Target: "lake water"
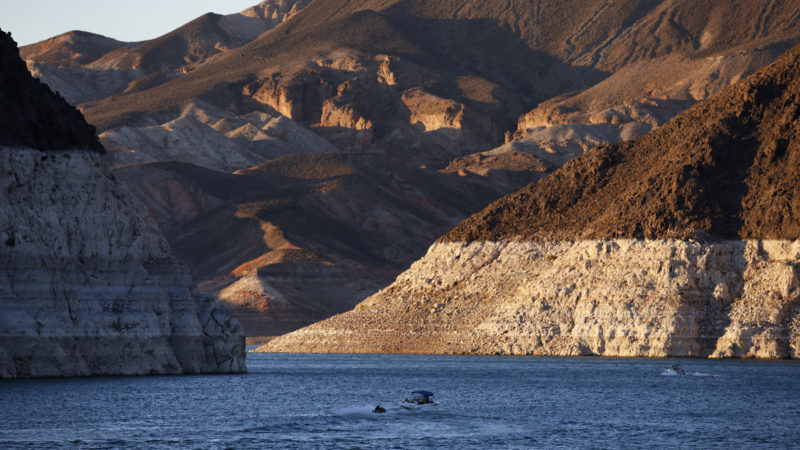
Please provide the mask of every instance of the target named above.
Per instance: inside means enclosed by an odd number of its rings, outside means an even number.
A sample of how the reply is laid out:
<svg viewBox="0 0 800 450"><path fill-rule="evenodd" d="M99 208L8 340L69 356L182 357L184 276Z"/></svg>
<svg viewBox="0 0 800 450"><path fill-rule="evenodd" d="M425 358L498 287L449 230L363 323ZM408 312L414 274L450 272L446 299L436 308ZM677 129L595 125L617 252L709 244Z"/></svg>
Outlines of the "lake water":
<svg viewBox="0 0 800 450"><path fill-rule="evenodd" d="M462 357L388 355L292 355L252 354L248 356L249 374L236 376L118 377L0 381L0 448L113 448L117 447L248 448L482 448L713 447L735 448L800 446L800 363L791 362L574 358ZM440 405L429 411L409 412L399 408L398 403L414 388L435 391ZM689 375L665 375L664 368L679 362ZM388 409L386 414L370 413L378 403Z"/></svg>

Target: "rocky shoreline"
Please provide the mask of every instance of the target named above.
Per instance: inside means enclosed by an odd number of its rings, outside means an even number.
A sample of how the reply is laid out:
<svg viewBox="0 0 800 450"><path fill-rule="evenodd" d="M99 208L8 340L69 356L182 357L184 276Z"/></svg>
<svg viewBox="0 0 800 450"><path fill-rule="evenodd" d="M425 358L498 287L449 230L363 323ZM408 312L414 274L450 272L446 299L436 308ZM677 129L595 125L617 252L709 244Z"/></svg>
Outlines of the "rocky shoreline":
<svg viewBox="0 0 800 450"><path fill-rule="evenodd" d="M360 304L355 310L276 339L257 350L271 352L403 353L647 357L692 357L799 358L800 350L800 295L797 267L800 262L800 241L775 241L757 240L704 243L680 240L633 240L629 239L550 242L452 242L435 244L426 255L388 287Z"/></svg>

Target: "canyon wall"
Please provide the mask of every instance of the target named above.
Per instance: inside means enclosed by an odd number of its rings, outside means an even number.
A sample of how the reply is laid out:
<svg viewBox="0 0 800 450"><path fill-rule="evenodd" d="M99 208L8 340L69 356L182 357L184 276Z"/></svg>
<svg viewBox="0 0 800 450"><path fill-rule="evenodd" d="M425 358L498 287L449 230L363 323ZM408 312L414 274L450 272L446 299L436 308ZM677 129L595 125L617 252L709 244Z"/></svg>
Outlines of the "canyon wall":
<svg viewBox="0 0 800 450"><path fill-rule="evenodd" d="M243 329L210 299L200 298L186 269L176 262L165 239L139 203L106 169L99 154L88 152L42 152L29 149L0 148L0 353L0 377L166 374L246 371Z"/></svg>

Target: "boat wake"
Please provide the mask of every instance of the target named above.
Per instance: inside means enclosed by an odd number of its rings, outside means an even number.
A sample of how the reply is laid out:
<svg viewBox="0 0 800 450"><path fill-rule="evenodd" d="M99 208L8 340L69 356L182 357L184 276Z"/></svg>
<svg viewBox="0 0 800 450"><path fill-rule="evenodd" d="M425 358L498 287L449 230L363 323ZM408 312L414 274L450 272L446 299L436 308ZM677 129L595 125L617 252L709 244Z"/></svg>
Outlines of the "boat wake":
<svg viewBox="0 0 800 450"><path fill-rule="evenodd" d="M671 369L666 369L659 375L664 376L683 376L706 377L719 377L720 375L706 373L700 372L692 372L678 373Z"/></svg>
<svg viewBox="0 0 800 450"><path fill-rule="evenodd" d="M363 404L361 405L353 405L334 408L331 410L332 414L337 415L372 415L376 405L370 404Z"/></svg>
<svg viewBox="0 0 800 450"><path fill-rule="evenodd" d="M382 416L404 414L413 414L422 413L435 410L435 408L423 408L416 410L409 410L395 404L387 403L381 403L380 405L386 412L379 413L375 412L375 409L378 404L366 404L345 406L331 409L331 414L339 416Z"/></svg>

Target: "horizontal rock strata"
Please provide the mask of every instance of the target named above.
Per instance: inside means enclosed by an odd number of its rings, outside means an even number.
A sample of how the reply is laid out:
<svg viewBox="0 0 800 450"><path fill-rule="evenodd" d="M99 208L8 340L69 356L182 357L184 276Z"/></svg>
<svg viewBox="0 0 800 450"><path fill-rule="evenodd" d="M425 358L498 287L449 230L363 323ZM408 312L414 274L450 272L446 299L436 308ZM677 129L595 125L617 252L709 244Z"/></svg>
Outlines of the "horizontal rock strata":
<svg viewBox="0 0 800 450"><path fill-rule="evenodd" d="M141 205L106 169L99 154L84 152L41 152L30 149L0 148L0 377L74 376L116 374L167 374L246 371L242 327L210 299L200 298L186 270L174 261L168 244Z"/></svg>
<svg viewBox="0 0 800 450"><path fill-rule="evenodd" d="M387 288L361 303L357 309L274 340L259 351L371 353L375 352L533 355L591 355L637 357L726 357L797 358L800 352L800 299L798 276L800 241L738 240L707 242L667 239L659 240L623 239L537 242L443 242L435 244L425 256Z"/></svg>

